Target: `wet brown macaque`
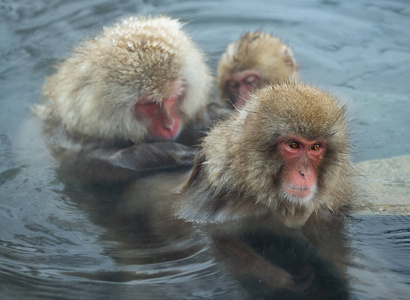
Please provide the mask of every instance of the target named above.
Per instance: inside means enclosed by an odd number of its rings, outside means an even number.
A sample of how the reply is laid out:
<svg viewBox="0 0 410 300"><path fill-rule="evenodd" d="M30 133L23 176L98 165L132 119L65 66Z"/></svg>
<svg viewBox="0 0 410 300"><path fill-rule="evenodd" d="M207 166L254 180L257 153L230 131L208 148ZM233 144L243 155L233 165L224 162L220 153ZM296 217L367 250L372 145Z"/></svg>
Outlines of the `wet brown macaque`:
<svg viewBox="0 0 410 300"><path fill-rule="evenodd" d="M139 180L129 189L121 208L124 214L129 218L142 211L149 212L156 231L167 237L181 233L183 227L200 229L210 236L217 259L233 274L242 281L255 284L268 294L284 291L299 294L315 287L325 278L331 276L336 284L341 283L340 299L346 298L342 263L344 250L341 235L343 228L343 215L349 211L353 197L355 172L351 166L349 154L349 141L344 109L332 96L318 89L300 83L289 83L280 85L270 85L256 91L242 109L233 113L229 118L216 124L204 139L201 150L196 156L192 172L162 174ZM283 248L278 250L292 261L292 253L287 253L287 238L300 254L311 257L295 266L286 267L273 250L268 253L266 249ZM338 271L334 271L328 264L335 265ZM270 241L278 241L278 245Z"/></svg>
<svg viewBox="0 0 410 300"><path fill-rule="evenodd" d="M297 65L291 48L272 35L258 31L245 34L236 41L228 45L218 64L217 73L217 83L220 99L227 102L230 107L242 108L252 92L256 89L268 84L272 84L283 83L287 81L298 81Z"/></svg>
<svg viewBox="0 0 410 300"><path fill-rule="evenodd" d="M52 136L53 152L61 163L60 171L66 176L89 183L103 183L130 180L143 174L148 170L159 170L184 166L191 166L196 150L187 146L197 143L196 134L205 128L208 122L207 107L210 101L211 76L202 54L187 35L182 30L182 23L167 17L142 18L130 17L109 28L104 28L103 32L95 38L86 40L74 50L73 54L57 66L57 72L48 78L43 89L45 104L35 107L35 112L44 119L46 131Z"/></svg>

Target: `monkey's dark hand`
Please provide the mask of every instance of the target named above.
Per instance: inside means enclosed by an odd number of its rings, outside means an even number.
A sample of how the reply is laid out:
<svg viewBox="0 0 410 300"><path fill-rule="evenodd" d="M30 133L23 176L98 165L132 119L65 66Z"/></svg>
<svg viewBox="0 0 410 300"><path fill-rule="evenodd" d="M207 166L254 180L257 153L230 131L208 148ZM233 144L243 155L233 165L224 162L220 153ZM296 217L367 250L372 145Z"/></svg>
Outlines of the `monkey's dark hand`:
<svg viewBox="0 0 410 300"><path fill-rule="evenodd" d="M118 151L110 156L110 162L115 166L138 171L170 169L170 168L185 167L193 166L194 157L198 150L175 142L154 142L152 143L143 143L134 145Z"/></svg>
<svg viewBox="0 0 410 300"><path fill-rule="evenodd" d="M224 105L218 103L212 102L214 103L210 103L207 108L210 121L214 121L213 122L218 120L225 119L231 114L233 110L229 108L228 108Z"/></svg>
<svg viewBox="0 0 410 300"><path fill-rule="evenodd" d="M315 278L315 272L314 270L311 266L307 265L302 268L298 270L294 275L293 273L293 278L294 284L293 289L298 292L303 292L309 288L312 285Z"/></svg>

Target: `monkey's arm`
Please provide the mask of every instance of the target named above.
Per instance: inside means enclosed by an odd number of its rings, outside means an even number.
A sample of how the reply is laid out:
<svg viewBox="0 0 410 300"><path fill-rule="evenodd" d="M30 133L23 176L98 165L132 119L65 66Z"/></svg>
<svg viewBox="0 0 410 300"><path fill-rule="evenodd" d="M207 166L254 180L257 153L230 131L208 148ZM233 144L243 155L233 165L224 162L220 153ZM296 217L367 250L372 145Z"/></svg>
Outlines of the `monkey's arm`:
<svg viewBox="0 0 410 300"><path fill-rule="evenodd" d="M295 290L295 284L292 275L283 269L272 264L260 255L253 251L250 247L240 240L233 237L221 236L212 236L217 258L223 263L234 276L249 283L261 286L261 288L272 290L284 289Z"/></svg>
<svg viewBox="0 0 410 300"><path fill-rule="evenodd" d="M207 109L197 114L194 120L186 124L184 130L178 138L178 141L185 145L196 145L200 144L202 140L211 126L215 123L226 118L234 111L221 103L213 101L207 105Z"/></svg>
<svg viewBox="0 0 410 300"><path fill-rule="evenodd" d="M133 145L126 148L120 149L85 147L80 151L74 151L66 150L59 153L58 158L61 164L59 172L65 179L77 181L87 184L126 182L140 177L148 175L154 171L166 170L181 167L187 167L192 166L194 157L197 150L175 142L155 142L153 143L142 143Z"/></svg>
<svg viewBox="0 0 410 300"><path fill-rule="evenodd" d="M210 121L214 121L223 119L230 115L232 113L233 109L230 108L226 105L222 104L218 102L211 102L208 106L208 113Z"/></svg>

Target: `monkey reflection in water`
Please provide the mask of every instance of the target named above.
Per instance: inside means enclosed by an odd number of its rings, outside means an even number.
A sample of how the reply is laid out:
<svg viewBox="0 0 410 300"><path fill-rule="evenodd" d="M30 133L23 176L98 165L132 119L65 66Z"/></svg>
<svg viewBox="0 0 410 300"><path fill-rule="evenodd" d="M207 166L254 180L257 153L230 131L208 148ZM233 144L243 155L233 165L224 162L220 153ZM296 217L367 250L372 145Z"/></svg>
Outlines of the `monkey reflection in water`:
<svg viewBox="0 0 410 300"><path fill-rule="evenodd" d="M344 274L344 260L346 253L343 235L343 217L349 210L353 197L355 172L350 163L349 150L349 136L346 128L345 111L332 96L318 89L299 83L289 83L264 87L254 92L244 107L213 127L203 141L202 148L196 156L193 171L186 172L162 173L136 181L127 191L116 212L127 222L138 222L139 216L148 216L150 229L157 235L168 239L203 233L209 238L216 259L253 293L263 297L277 296L307 299L348 299L347 283Z"/></svg>

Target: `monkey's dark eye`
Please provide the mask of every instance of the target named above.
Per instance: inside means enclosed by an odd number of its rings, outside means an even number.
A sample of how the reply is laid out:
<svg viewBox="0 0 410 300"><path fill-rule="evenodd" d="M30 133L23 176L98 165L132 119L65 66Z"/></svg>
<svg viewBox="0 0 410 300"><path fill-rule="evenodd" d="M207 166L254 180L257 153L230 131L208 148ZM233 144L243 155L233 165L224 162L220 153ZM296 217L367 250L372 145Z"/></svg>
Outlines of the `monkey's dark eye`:
<svg viewBox="0 0 410 300"><path fill-rule="evenodd" d="M290 141L289 143L288 141L288 146L293 149L298 149L299 147L299 143L295 141Z"/></svg>
<svg viewBox="0 0 410 300"><path fill-rule="evenodd" d="M319 150L321 146L318 144L314 144L311 148L311 150L318 151Z"/></svg>
<svg viewBox="0 0 410 300"><path fill-rule="evenodd" d="M236 81L232 80L227 80L226 82L226 86L231 89L235 89L239 87L239 85Z"/></svg>

